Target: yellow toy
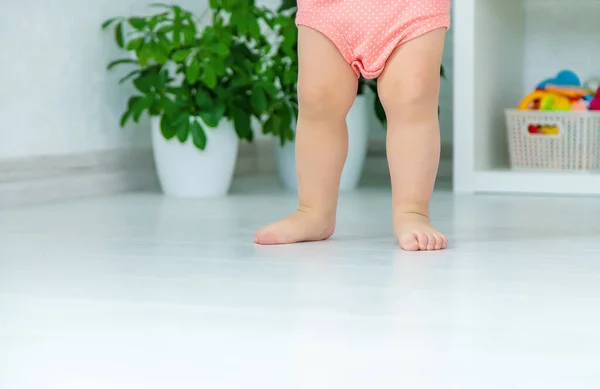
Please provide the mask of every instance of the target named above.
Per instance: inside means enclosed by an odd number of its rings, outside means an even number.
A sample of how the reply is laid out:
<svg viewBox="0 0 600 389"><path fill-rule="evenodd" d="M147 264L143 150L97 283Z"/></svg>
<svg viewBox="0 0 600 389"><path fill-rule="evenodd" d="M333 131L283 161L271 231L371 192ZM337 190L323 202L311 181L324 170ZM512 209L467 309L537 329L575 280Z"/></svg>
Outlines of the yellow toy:
<svg viewBox="0 0 600 389"><path fill-rule="evenodd" d="M572 105L571 101L567 97L550 93L543 97L540 102L539 110L546 111L567 111L571 110Z"/></svg>
<svg viewBox="0 0 600 389"><path fill-rule="evenodd" d="M556 110L563 111L571 109L571 102L568 97L546 91L541 90L537 90L525 96L517 108L520 110L529 110L533 109L546 110Z"/></svg>
<svg viewBox="0 0 600 389"><path fill-rule="evenodd" d="M560 130L558 126L556 125L542 125L530 124L528 127L528 132L531 134L556 135L555 136L559 134Z"/></svg>
<svg viewBox="0 0 600 389"><path fill-rule="evenodd" d="M540 100L548 95L548 93L544 91L540 90L537 90L525 96L520 103L518 107L519 110L528 110L532 109L531 106L538 102Z"/></svg>

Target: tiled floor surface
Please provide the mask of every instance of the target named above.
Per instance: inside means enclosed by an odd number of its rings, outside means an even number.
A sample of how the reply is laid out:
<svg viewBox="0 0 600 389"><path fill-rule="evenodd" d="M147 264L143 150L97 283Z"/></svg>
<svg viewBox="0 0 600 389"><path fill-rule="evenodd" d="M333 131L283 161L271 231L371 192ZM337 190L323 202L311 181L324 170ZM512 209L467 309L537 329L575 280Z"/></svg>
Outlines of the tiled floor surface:
<svg viewBox="0 0 600 389"><path fill-rule="evenodd" d="M176 200L153 194L133 194L0 211L0 389L306 389L510 389L595 389L600 387L600 198L454 196L449 192L436 192L432 208L435 222L452 240L449 251L430 253L399 252L392 237L388 189L369 188L341 197L338 231L331 241L282 247L256 247L252 242L254 229L294 209L295 199L274 189L271 184L259 181L237 187L231 198L209 200Z"/></svg>

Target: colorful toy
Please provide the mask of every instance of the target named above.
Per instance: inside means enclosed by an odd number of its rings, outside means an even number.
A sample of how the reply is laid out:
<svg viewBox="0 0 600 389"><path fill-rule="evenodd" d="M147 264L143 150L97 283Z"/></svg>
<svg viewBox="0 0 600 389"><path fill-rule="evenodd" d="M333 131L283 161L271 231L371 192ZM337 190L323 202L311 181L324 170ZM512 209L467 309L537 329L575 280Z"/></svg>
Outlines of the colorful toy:
<svg viewBox="0 0 600 389"><path fill-rule="evenodd" d="M582 99L573 103L572 102L571 109L573 111L587 111L589 108L589 103Z"/></svg>
<svg viewBox="0 0 600 389"><path fill-rule="evenodd" d="M585 86L581 86L580 78L573 72L568 70L563 70L556 75L558 76L542 81L536 88L536 90L525 96L519 104L518 109L523 110L562 111L586 111L591 110L600 111L600 78L594 78L587 80ZM546 133L541 129L539 133Z"/></svg>
<svg viewBox="0 0 600 389"><path fill-rule="evenodd" d="M572 105L570 99L564 96L559 95L551 93L547 93L547 95L541 98L539 108L539 110L550 111L567 111L571 110Z"/></svg>
<svg viewBox="0 0 600 389"><path fill-rule="evenodd" d="M560 131L558 126L554 125L540 125L530 124L528 127L528 131L530 134L551 135L558 135Z"/></svg>
<svg viewBox="0 0 600 389"><path fill-rule="evenodd" d="M572 71L568 70L564 70L557 73L556 77L547 79L538 84L537 89L545 89L548 84L556 85L561 86L581 86L581 82L579 77Z"/></svg>
<svg viewBox="0 0 600 389"><path fill-rule="evenodd" d="M593 95L593 91L581 87L575 86L562 86L551 84L546 84L545 91L567 97L571 99L576 100L580 99L587 95Z"/></svg>
<svg viewBox="0 0 600 389"><path fill-rule="evenodd" d="M600 111L600 86L597 90L595 97L592 99L589 105L589 109L593 111Z"/></svg>
<svg viewBox="0 0 600 389"><path fill-rule="evenodd" d="M548 95L548 93L544 91L538 90L535 91L525 96L520 103L518 107L518 109L523 110L528 110L532 109L532 105L537 103L539 105L539 101Z"/></svg>
<svg viewBox="0 0 600 389"><path fill-rule="evenodd" d="M530 110L534 109L545 110L558 110L563 111L571 109L571 100L564 96L554 93L538 90L526 96L521 102L518 109L523 110Z"/></svg>

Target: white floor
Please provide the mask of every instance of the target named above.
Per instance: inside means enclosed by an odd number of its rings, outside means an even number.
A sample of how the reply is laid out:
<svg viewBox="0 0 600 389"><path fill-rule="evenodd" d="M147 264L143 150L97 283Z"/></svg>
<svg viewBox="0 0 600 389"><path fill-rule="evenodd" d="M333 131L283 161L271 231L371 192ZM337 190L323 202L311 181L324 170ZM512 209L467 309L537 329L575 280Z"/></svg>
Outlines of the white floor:
<svg viewBox="0 0 600 389"><path fill-rule="evenodd" d="M578 198L478 196L453 197L449 192L437 192L432 206L435 223L451 238L451 249L441 253L406 253L398 250L391 234L388 189L369 188L341 198L338 234L329 242L281 247L257 247L251 242L255 228L294 209L294 197L273 191L270 183L237 184L236 194L226 199L200 201L167 199L153 194L136 194L0 211L0 388L5 389L339 389L438 389L583 389L600 388L600 198Z"/></svg>

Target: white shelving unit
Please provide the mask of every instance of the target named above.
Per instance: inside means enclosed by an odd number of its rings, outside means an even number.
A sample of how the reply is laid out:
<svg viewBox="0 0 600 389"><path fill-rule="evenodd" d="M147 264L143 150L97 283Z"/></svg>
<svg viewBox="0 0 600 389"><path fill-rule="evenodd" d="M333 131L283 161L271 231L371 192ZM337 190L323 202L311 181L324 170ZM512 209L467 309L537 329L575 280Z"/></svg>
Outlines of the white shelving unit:
<svg viewBox="0 0 600 389"><path fill-rule="evenodd" d="M600 11L600 0L454 0L453 30L454 38L454 191L467 193L490 192L600 195L600 174L559 172L533 172L513 171L509 167L504 114L504 108L514 108L526 93L532 91L537 83L563 69L573 69L583 78L600 75L600 25L596 22Z"/></svg>

